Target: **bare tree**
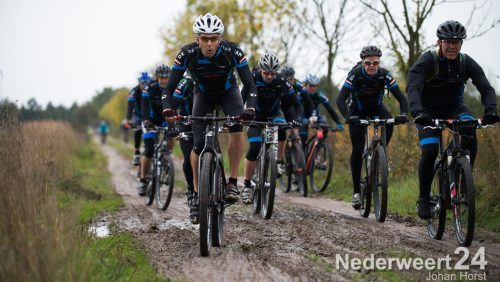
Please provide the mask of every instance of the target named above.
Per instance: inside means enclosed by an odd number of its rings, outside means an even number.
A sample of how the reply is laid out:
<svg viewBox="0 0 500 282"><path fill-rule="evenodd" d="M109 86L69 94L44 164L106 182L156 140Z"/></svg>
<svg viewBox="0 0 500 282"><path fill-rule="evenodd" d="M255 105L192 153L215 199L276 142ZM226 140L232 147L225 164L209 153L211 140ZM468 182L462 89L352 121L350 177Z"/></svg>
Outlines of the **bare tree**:
<svg viewBox="0 0 500 282"><path fill-rule="evenodd" d="M343 46L351 46L354 42L356 36L347 36L357 33L356 29L361 29L360 25L354 24L357 20L363 11L352 1L343 0L339 1L313 0L308 1L297 1L298 8L296 17L299 21L300 26L305 30L304 35L310 39L317 40L320 42L320 48L324 49L325 55L320 57L321 62L326 62L327 66L326 83L325 88L330 92L334 89L332 80L333 66L338 55Z"/></svg>
<svg viewBox="0 0 500 282"><path fill-rule="evenodd" d="M390 48L396 57L400 73L406 74L410 68L422 53L429 47L424 46L422 32L423 24L437 5L454 1L440 0L441 1L433 0L401 0L403 8L403 15L402 19L397 17L398 11L394 9L394 5L390 5L387 0L370 1L362 0L361 2L367 7L381 16L383 20L383 24L389 37ZM468 38L472 38L480 36L499 25L500 20L494 19L490 25L488 25L482 22L470 32ZM486 0L481 4L477 4L477 1L473 1L474 5L471 11L469 19L466 25L470 26L473 18L476 12L488 2Z"/></svg>

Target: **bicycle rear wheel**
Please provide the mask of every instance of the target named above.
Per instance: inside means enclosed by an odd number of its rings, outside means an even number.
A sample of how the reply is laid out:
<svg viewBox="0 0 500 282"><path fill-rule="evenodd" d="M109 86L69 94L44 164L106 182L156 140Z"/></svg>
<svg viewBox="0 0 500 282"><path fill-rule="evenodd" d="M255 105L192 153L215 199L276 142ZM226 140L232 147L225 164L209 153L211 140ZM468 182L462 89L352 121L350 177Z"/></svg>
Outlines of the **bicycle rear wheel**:
<svg viewBox="0 0 500 282"><path fill-rule="evenodd" d="M160 157L160 163L158 166L157 174L155 184L156 197L157 203L157 207L162 210L166 210L168 208L173 192L174 186L175 174L174 163L171 155L167 154L161 154Z"/></svg>
<svg viewBox="0 0 500 282"><path fill-rule="evenodd" d="M473 180L471 167L469 161L464 157L459 157L455 160L453 174L454 183L451 187L455 186L456 195L452 201L453 219L455 231L458 243L462 246L470 246L474 235L475 215L475 193L473 185Z"/></svg>
<svg viewBox="0 0 500 282"><path fill-rule="evenodd" d="M209 256L212 243L211 232L212 219L213 219L211 206L210 202L210 198L212 186L213 172L213 161L214 155L209 152L205 152L200 159L201 163L200 162L199 184L198 188L199 200L199 220L200 242L200 252L201 256Z"/></svg>
<svg viewBox="0 0 500 282"><path fill-rule="evenodd" d="M270 146L266 151L265 156L264 167L262 176L259 180L261 181L261 216L265 219L270 219L272 215L274 204L276 181L277 170L276 157L276 149L274 146Z"/></svg>
<svg viewBox="0 0 500 282"><path fill-rule="evenodd" d="M446 189L446 174L441 162L436 162L434 170L434 176L431 188L430 197L431 218L428 220L427 231L428 234L431 239L441 240L443 235L444 231L446 216L446 211L445 200L444 196Z"/></svg>
<svg viewBox="0 0 500 282"><path fill-rule="evenodd" d="M216 201L212 209L212 223L211 227L212 246L217 247L222 246L224 225L225 221L224 216L224 202L221 200L224 194L225 184L225 180L223 174L223 168L221 163L216 166L214 178L215 182L214 188Z"/></svg>
<svg viewBox="0 0 500 282"><path fill-rule="evenodd" d="M384 222L386 218L387 212L387 197L388 175L387 159L386 158L385 152L382 146L378 145L375 149L374 154L374 158L372 170L372 185L375 216L378 222Z"/></svg>
<svg viewBox="0 0 500 282"><path fill-rule="evenodd" d="M319 143L316 147L313 157L312 162L309 173L310 186L313 192L323 192L327 187L329 183L332 174L333 168L333 152L331 148L328 144L324 143Z"/></svg>
<svg viewBox="0 0 500 282"><path fill-rule="evenodd" d="M368 154L365 153L362 160L362 167L360 185L360 194L361 206L359 210L360 215L364 217L368 217L370 212L371 206L371 180L369 168L369 164L370 160L367 159L367 155L372 153L368 151Z"/></svg>
<svg viewBox="0 0 500 282"><path fill-rule="evenodd" d="M294 167L292 159L292 150L287 143L284 154L284 157L286 165L286 179L285 181L285 176L280 177L280 182L282 185L282 190L285 194L291 191L291 189L294 179L293 170L294 172Z"/></svg>

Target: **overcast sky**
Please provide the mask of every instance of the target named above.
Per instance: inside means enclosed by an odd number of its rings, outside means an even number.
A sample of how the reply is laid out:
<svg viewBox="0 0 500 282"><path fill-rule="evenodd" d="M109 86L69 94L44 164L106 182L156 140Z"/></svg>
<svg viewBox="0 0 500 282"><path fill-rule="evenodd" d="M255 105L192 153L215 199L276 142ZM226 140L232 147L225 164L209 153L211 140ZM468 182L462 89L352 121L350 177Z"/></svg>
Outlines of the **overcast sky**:
<svg viewBox="0 0 500 282"><path fill-rule="evenodd" d="M133 87L139 71L165 61L162 57L163 44L160 37L160 29L173 23L174 18L185 6L185 0L168 1L160 0L0 0L0 98L6 97L23 105L29 98L34 97L43 105L50 101L57 105L62 104L69 106L75 101L80 104L87 101L104 87ZM493 85L500 86L500 64L496 52L500 46L500 29L497 29L480 38L464 42L463 51L470 55L483 66L490 79L496 75ZM466 22L471 5L466 3L441 5L437 7L426 25L426 38L429 44L435 43L435 28L441 21L455 19ZM491 15L500 17L500 1L492 1ZM298 74L307 72L296 66ZM333 80L342 80L340 76Z"/></svg>

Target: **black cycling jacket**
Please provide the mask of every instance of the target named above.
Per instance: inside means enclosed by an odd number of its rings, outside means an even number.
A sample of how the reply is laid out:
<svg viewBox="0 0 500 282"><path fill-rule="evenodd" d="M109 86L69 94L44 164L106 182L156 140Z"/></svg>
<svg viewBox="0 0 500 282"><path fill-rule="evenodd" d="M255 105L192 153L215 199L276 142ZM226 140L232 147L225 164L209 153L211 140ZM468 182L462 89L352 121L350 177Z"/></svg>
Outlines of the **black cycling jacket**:
<svg viewBox="0 0 500 282"><path fill-rule="evenodd" d="M464 54L459 55L456 60L450 61L443 57L438 58L438 67L439 71L434 75L436 65L431 50L421 55L409 71L407 81L407 92L409 99L411 113L414 117L419 111L430 112L438 112L457 107L465 103L463 95L465 83L470 78L480 93L482 103L484 107L485 111L496 111L496 97L494 89L492 88L481 67L470 57ZM461 60L465 60L465 70L461 70Z"/></svg>

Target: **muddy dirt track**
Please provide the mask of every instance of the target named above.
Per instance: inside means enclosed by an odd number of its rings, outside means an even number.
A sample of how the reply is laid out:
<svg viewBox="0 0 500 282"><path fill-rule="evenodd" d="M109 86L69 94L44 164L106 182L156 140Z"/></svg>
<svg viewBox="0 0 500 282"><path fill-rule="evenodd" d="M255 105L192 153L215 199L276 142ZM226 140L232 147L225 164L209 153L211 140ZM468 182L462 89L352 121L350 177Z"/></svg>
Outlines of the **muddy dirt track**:
<svg viewBox="0 0 500 282"><path fill-rule="evenodd" d="M278 192L273 216L269 221L251 213L251 207L240 203L227 209L223 248L212 248L210 257L200 257L199 252L199 239L198 226L191 225L188 219L188 209L183 189L176 189L169 208L165 211L158 210L154 204L149 207L145 206L143 199L137 195L135 172L129 161L121 156L109 146L101 146L109 161L108 169L112 172L112 183L127 205L111 219L121 230L130 230L140 242L148 254L153 265L165 276L176 281L381 281L387 278L394 280L426 280L429 274L438 274L437 279L457 278L466 274L478 281L484 276L488 281L500 281L500 237L498 233L478 231L471 248L467 266L479 247L485 247L487 265L484 271L474 265L469 271L446 270L398 270L395 262L391 271L345 269L341 261L335 261L338 253L345 262L345 257L367 259L373 254L375 258L400 258L419 257L424 259L451 257L451 268L461 256L454 254L457 244L449 221L442 242L429 239L422 222L412 219L391 217L384 223L377 223L372 215L367 219L362 217L346 203L320 197L302 198L295 193L285 194ZM176 170L176 178L183 179L182 171ZM180 162L176 167L181 168Z"/></svg>

